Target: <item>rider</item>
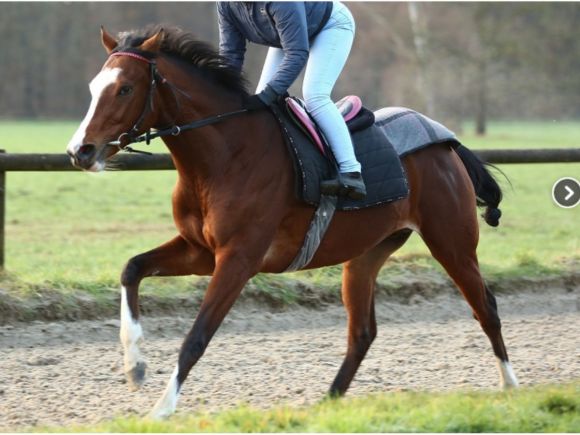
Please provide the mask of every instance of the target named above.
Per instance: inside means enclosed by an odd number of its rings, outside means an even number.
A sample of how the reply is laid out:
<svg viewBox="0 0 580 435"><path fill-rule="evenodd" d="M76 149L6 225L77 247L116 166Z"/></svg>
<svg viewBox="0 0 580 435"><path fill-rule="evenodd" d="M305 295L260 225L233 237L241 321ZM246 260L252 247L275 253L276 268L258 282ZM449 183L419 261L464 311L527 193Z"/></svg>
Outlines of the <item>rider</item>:
<svg viewBox="0 0 580 435"><path fill-rule="evenodd" d="M349 54L354 37L355 25L352 15L345 5L339 2L217 2L220 36L220 54L226 58L231 65L241 71L247 41L270 46L255 95L249 97L246 104L248 109L261 109L272 104L288 90L306 65L303 87L303 91L306 107L321 129L328 141L339 165L341 184L346 187L348 196L354 199L363 199L367 194L361 174L361 165L356 159L350 134L342 117L330 98L330 94Z"/></svg>

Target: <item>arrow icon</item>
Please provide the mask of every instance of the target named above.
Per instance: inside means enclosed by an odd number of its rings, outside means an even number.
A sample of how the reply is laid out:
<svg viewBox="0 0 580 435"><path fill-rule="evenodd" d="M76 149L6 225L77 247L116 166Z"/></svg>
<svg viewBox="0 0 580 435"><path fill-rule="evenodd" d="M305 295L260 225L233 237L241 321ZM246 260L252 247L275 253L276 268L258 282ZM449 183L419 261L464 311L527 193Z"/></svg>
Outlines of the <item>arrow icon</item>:
<svg viewBox="0 0 580 435"><path fill-rule="evenodd" d="M570 177L563 177L554 184L552 188L552 198L557 205L563 208L573 208L580 204L580 182L574 178Z"/></svg>
<svg viewBox="0 0 580 435"><path fill-rule="evenodd" d="M569 193L564 197L565 201L568 201L574 195L574 191L568 186L564 186L566 191Z"/></svg>

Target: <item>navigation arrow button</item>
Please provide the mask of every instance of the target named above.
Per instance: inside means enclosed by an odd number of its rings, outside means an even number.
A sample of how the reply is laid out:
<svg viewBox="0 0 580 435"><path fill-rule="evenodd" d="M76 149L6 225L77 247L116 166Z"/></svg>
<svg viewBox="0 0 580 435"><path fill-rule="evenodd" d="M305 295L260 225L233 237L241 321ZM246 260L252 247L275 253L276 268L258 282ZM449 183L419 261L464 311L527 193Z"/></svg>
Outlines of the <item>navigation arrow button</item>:
<svg viewBox="0 0 580 435"><path fill-rule="evenodd" d="M552 189L552 196L555 203L562 208L573 208L580 203L580 183L575 179L571 177L567 177L557 180Z"/></svg>

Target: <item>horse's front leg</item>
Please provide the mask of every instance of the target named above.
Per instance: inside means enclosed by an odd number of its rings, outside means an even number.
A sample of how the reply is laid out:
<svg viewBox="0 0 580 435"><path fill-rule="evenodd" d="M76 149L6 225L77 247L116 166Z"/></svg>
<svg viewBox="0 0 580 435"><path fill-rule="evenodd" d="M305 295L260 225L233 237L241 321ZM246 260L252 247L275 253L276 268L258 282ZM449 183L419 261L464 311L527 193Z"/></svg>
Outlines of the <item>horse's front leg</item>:
<svg viewBox="0 0 580 435"><path fill-rule="evenodd" d="M136 256L130 259L124 269L121 278L122 287L121 302L121 318L120 337L124 350L124 369L128 380L129 390L136 391L144 383L146 365L139 349L139 343L143 337L142 329L139 320L138 289L142 279L149 276L175 276L196 274L201 275L208 275L212 273L214 265L213 255L202 247L186 242L180 235L170 241L148 252Z"/></svg>
<svg viewBox="0 0 580 435"><path fill-rule="evenodd" d="M242 247L233 251L225 252L216 252L216 267L193 326L183 343L180 351L177 365L162 396L158 401L149 416L156 419L164 418L172 414L175 410L180 389L190 371L203 354L211 339L248 280L258 272L259 266L261 260L255 257L251 259L240 251Z"/></svg>

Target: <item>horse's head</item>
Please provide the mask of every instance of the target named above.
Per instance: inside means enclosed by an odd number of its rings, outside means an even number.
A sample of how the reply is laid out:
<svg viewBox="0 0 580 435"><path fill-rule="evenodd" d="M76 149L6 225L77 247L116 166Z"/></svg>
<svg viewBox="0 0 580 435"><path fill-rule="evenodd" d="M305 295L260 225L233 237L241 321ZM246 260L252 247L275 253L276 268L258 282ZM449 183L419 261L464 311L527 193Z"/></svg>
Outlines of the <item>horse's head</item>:
<svg viewBox="0 0 580 435"><path fill-rule="evenodd" d="M106 165L106 160L118 152L122 146L127 144L130 137L137 136L151 127L155 121L155 114L151 108L155 90L152 84L154 72L154 63L143 54L155 54L159 49L163 36L162 30L144 41L137 47L129 52L116 50L118 42L102 28L101 30L102 42L109 56L101 70L91 82L89 86L92 98L87 114L68 144L67 151L74 165L82 169L95 172L102 171ZM112 147L112 141L120 144Z"/></svg>

